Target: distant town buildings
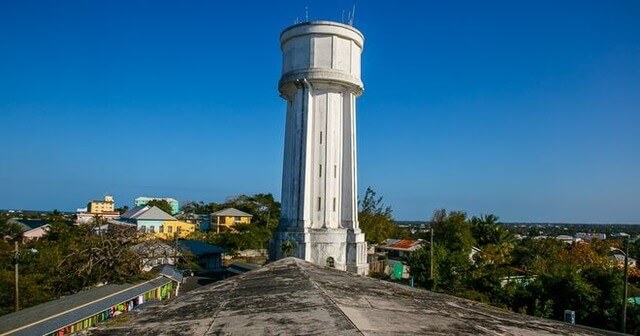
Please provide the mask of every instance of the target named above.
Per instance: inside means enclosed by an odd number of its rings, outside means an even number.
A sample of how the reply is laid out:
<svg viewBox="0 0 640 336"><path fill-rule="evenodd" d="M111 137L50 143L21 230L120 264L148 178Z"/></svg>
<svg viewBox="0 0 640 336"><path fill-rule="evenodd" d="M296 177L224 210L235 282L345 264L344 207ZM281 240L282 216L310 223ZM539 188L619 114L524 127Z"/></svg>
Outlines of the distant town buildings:
<svg viewBox="0 0 640 336"><path fill-rule="evenodd" d="M598 240L605 240L608 236L604 233L594 233L578 232L574 237L579 238L586 242L589 242L595 239Z"/></svg>
<svg viewBox="0 0 640 336"><path fill-rule="evenodd" d="M237 209L233 208L228 208L216 212L211 215L211 224L216 226L216 232L218 233L222 232L229 231L235 232L235 226L241 224L250 224L251 222L252 215L241 211Z"/></svg>
<svg viewBox="0 0 640 336"><path fill-rule="evenodd" d="M94 200L90 201L87 205L87 212L92 214L111 213L115 211L115 204L113 196L105 195L104 200Z"/></svg>
<svg viewBox="0 0 640 336"><path fill-rule="evenodd" d="M148 197L139 197L134 200L134 205L137 206L142 206L147 205L150 201L155 200L163 200L170 204L172 210L170 214L174 215L178 214L180 210L179 201L173 198Z"/></svg>

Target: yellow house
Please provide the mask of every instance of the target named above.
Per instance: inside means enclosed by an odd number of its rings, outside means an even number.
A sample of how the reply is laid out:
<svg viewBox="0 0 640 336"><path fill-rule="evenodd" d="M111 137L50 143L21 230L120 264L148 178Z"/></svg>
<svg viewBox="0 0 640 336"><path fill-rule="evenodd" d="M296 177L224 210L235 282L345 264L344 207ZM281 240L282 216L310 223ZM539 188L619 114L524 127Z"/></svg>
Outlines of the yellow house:
<svg viewBox="0 0 640 336"><path fill-rule="evenodd" d="M165 221L161 227L159 228L159 232L154 235L158 237L166 239L171 239L176 237L180 238L184 238L195 231L195 224L184 222L177 220L172 220L168 221Z"/></svg>
<svg viewBox="0 0 640 336"><path fill-rule="evenodd" d="M94 214L98 213L113 212L115 211L115 203L113 197L109 195L105 195L104 200L94 200L89 202L87 206L87 211Z"/></svg>
<svg viewBox="0 0 640 336"><path fill-rule="evenodd" d="M183 222L178 220L174 217L155 206L145 205L135 207L121 215L120 222L135 224L140 232L146 234L150 237L167 239L180 238L184 238L195 231L195 224Z"/></svg>
<svg viewBox="0 0 640 336"><path fill-rule="evenodd" d="M226 231L236 232L234 226L241 224L250 224L253 216L247 213L241 211L234 208L228 208L216 212L211 214L211 224L215 225L217 234L218 233Z"/></svg>

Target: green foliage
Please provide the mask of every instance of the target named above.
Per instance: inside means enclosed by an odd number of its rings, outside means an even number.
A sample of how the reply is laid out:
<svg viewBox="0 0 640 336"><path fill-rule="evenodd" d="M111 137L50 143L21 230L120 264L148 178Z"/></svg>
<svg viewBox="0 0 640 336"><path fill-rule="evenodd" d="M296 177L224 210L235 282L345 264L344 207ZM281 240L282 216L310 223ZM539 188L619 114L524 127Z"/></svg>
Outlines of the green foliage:
<svg viewBox="0 0 640 336"><path fill-rule="evenodd" d="M511 233L499 224L496 216L490 215L467 219L464 212L438 210L434 214L431 224L434 229L435 251L435 279L429 279L431 261L428 246L416 252L406 260L417 283L428 288L475 300L489 303L496 306L535 316L563 320L564 310L575 310L578 323L611 330L619 330L622 305L623 277L622 271L610 257L610 247L618 244L613 241L593 241L589 243L567 244L552 238L542 239L526 239L515 242ZM628 330L638 333L640 329L640 318L632 312L638 313L640 308L631 305L629 310ZM637 277L632 274L630 292L640 294L634 284L638 283ZM478 246L480 250L470 261L469 254L472 246Z"/></svg>
<svg viewBox="0 0 640 336"><path fill-rule="evenodd" d="M513 234L498 223L499 218L492 214L488 215L483 215L479 217L472 217L470 221L472 234L478 245L478 246L482 246L490 244L499 245L505 243L509 243L513 241Z"/></svg>
<svg viewBox="0 0 640 336"><path fill-rule="evenodd" d="M169 214L173 214L173 211L171 205L167 200L161 199L154 199L147 202L147 205L151 206L155 206L167 213Z"/></svg>
<svg viewBox="0 0 640 336"><path fill-rule="evenodd" d="M358 217L361 230L364 232L366 241L371 244L380 244L384 242L389 238L392 238L396 235L397 227L392 217L392 209L384 204L382 196L378 197L375 191L374 191L369 187L366 191L363 200L359 203L360 209Z"/></svg>
<svg viewBox="0 0 640 336"><path fill-rule="evenodd" d="M22 235L24 230L23 229L20 225L11 222L5 219L4 219L0 221L0 237L7 237L11 239L18 239L23 236Z"/></svg>
<svg viewBox="0 0 640 336"><path fill-rule="evenodd" d="M186 202L183 206L184 213L203 214L209 214L227 208L234 208L253 215L252 223L261 226L276 227L279 221L281 207L280 202L276 201L271 193L266 194L256 194L251 196L247 195L239 195L228 198L225 202L221 203L212 202L208 204L201 202Z"/></svg>
<svg viewBox="0 0 640 336"><path fill-rule="evenodd" d="M206 241L224 248L228 250L230 254L234 254L237 251L252 249L266 249L271 238L273 228L267 228L253 223L251 224L237 225L236 228L237 232L228 232L214 233L212 232L207 235Z"/></svg>
<svg viewBox="0 0 640 336"><path fill-rule="evenodd" d="M436 281L441 279L440 274L439 267L447 257L447 251L442 245L434 244L434 275L432 279L430 275L431 269L431 258L430 247L427 245L413 253L405 260L410 269L410 273L416 282L418 284L428 288L433 288L437 287Z"/></svg>
<svg viewBox="0 0 640 336"><path fill-rule="evenodd" d="M292 256L292 254L295 250L296 249L296 245L293 241L289 240L285 240L281 245L281 247L280 247L283 254L288 257Z"/></svg>
<svg viewBox="0 0 640 336"><path fill-rule="evenodd" d="M629 245L629 253L634 259L639 260L640 260L640 239L637 240Z"/></svg>
<svg viewBox="0 0 640 336"><path fill-rule="evenodd" d="M476 242L471 232L471 226L467 219L466 213L459 211L452 211L448 213L445 209L441 209L434 212L434 214L431 225L434 230L434 240L445 247L449 252L459 252L468 255Z"/></svg>
<svg viewBox="0 0 640 336"><path fill-rule="evenodd" d="M138 241L136 229L122 230L113 229L98 236L91 226L70 226L57 222L53 222L49 232L39 240L19 245L20 252L20 277L21 307L27 307L51 300L62 295L73 293L87 287L102 283L118 283L138 280L143 277L140 267L140 260L129 248ZM12 263L13 251L13 244L2 241L0 245L0 313L9 313L13 306L13 267ZM35 249L38 253L28 253L29 249Z"/></svg>

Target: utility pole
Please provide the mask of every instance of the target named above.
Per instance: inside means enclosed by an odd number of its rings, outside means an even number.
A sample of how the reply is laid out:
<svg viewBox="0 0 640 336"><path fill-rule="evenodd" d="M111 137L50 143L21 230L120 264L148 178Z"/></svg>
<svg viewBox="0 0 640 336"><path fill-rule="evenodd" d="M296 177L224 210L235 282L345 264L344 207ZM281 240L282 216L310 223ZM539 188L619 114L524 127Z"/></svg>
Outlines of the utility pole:
<svg viewBox="0 0 640 336"><path fill-rule="evenodd" d="M16 239L14 242L14 273L15 295L15 300L14 304L15 304L14 308L15 312L19 311L19 255L18 242Z"/></svg>
<svg viewBox="0 0 640 336"><path fill-rule="evenodd" d="M434 231L433 222L431 223L430 232L430 277L433 282L434 276Z"/></svg>
<svg viewBox="0 0 640 336"><path fill-rule="evenodd" d="M629 241L629 237L627 234L625 242L625 251L624 256L625 254L624 271L624 278L623 301L623 311L621 325L622 323L622 333L626 333L626 324L627 310L628 282L628 262L629 264L628 255L629 251L628 249Z"/></svg>

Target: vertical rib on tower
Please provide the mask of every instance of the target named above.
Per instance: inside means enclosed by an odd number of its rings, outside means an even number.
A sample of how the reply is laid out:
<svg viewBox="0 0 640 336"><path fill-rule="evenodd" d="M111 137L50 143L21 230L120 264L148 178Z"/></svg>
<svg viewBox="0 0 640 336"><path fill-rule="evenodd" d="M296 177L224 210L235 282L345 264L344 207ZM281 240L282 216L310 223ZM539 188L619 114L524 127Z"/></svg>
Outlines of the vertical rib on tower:
<svg viewBox="0 0 640 336"><path fill-rule="evenodd" d="M271 259L275 260L284 257L281 247L286 240L292 241L296 245L293 256L322 265L327 265L365 275L368 271L366 260L366 244L357 219L357 169L355 100L363 92L363 85L360 79L360 58L364 41L363 35L353 27L338 23L323 21L314 21L292 26L284 30L280 37L283 55L282 74L279 84L279 90L287 105L282 193L282 210L280 223L270 246Z"/></svg>

